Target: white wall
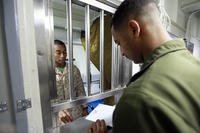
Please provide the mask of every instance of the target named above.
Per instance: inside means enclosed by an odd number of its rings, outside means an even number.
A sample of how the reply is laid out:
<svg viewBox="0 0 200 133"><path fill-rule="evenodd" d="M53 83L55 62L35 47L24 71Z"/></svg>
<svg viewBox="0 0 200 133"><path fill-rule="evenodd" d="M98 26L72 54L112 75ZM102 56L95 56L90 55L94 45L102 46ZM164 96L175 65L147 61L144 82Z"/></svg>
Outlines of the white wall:
<svg viewBox="0 0 200 133"><path fill-rule="evenodd" d="M168 30L170 31L168 32L170 32L178 37L184 37L185 35L186 30L186 26L188 14L185 14L181 8L181 0L164 0L164 5L165 9L169 16L171 20L171 25Z"/></svg>
<svg viewBox="0 0 200 133"><path fill-rule="evenodd" d="M81 74L83 81L86 81L86 53L81 45L74 45L74 58L76 59L74 63L80 70L81 72ZM92 78L94 80L99 80L99 74L100 74L98 70L93 64L91 61L90 63Z"/></svg>
<svg viewBox="0 0 200 133"><path fill-rule="evenodd" d="M194 39L194 38L190 41L194 43L193 55L196 57L200 58L200 40Z"/></svg>
<svg viewBox="0 0 200 133"><path fill-rule="evenodd" d="M139 65L134 63L133 61L132 63L132 75L133 75L140 71L140 66Z"/></svg>
<svg viewBox="0 0 200 133"><path fill-rule="evenodd" d="M187 30L188 30L187 34L189 39L190 39L190 43L191 41L194 45L193 54L195 57L200 57L200 34L199 36L200 30L199 26L200 20L200 12L198 13L197 13L191 16L191 18L189 22Z"/></svg>

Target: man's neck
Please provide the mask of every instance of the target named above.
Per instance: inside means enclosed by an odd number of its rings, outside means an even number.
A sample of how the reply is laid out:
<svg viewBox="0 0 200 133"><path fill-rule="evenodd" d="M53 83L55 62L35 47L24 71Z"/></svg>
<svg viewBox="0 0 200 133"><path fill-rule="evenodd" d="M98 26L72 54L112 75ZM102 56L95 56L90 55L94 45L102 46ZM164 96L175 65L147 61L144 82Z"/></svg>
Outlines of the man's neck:
<svg viewBox="0 0 200 133"><path fill-rule="evenodd" d="M154 32L155 33L151 34L150 38L147 38L145 43L144 41L144 44L148 44L145 48L144 46L143 53L143 58L146 59L154 50L155 49L164 43L172 39L167 32L163 31L159 31L161 32L156 32L158 33Z"/></svg>
<svg viewBox="0 0 200 133"><path fill-rule="evenodd" d="M55 64L56 67L63 68L67 65L65 64L61 64L63 65L59 64Z"/></svg>

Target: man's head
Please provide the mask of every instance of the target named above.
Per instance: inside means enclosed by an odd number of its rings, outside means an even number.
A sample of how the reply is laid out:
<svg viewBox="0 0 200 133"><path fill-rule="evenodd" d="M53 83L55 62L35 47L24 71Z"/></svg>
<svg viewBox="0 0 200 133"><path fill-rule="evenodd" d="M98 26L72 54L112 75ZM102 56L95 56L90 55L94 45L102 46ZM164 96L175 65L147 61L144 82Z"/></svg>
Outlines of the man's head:
<svg viewBox="0 0 200 133"><path fill-rule="evenodd" d="M57 67L65 67L66 63L65 61L66 61L67 54L66 47L64 43L65 42L63 42L59 40L54 40L54 50L55 64Z"/></svg>
<svg viewBox="0 0 200 133"><path fill-rule="evenodd" d="M122 54L136 63L143 63L145 58L161 43L166 40L166 36L167 36L165 29L163 27L159 17L159 12L155 3L154 0L126 0L121 3L121 4L117 9L112 19L111 26L112 24L112 26L111 30L115 41L120 46Z"/></svg>
<svg viewBox="0 0 200 133"><path fill-rule="evenodd" d="M114 29L118 29L120 27L124 24L128 22L130 18L135 18L140 17L144 15L145 15L145 6L146 6L151 3L154 3L154 0L126 0L121 3L121 4L117 9L113 17L112 22L112 27L113 25Z"/></svg>

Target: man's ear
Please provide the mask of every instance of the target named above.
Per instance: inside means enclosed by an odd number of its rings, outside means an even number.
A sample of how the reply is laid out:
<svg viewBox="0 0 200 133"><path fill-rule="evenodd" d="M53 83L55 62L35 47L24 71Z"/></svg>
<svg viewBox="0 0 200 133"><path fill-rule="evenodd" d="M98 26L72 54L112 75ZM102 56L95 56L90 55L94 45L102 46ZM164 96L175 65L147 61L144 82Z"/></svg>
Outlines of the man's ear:
<svg viewBox="0 0 200 133"><path fill-rule="evenodd" d="M133 20L130 20L128 23L128 25L130 29L133 33L133 34L135 37L139 37L140 33L140 27L137 21Z"/></svg>

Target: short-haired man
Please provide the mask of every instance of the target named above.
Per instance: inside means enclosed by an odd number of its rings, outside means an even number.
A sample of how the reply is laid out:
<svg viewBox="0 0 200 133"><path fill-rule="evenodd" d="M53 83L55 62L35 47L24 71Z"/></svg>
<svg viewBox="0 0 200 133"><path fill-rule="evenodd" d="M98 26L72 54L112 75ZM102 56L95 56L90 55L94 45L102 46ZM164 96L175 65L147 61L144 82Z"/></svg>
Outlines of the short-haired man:
<svg viewBox="0 0 200 133"><path fill-rule="evenodd" d="M69 80L68 69L68 65L66 65L66 61L67 53L65 43L59 40L54 40L54 48L55 66L56 79L57 95L58 96L56 100L56 101L61 102L70 98L69 93ZM64 123L72 122L74 120L83 116L87 115L87 104L83 105L82 105L67 109L59 112L58 115L59 119ZM84 88L83 83L79 69L74 65L73 66L73 73L74 85L73 96L79 97L80 96L85 96L85 92Z"/></svg>
<svg viewBox="0 0 200 133"><path fill-rule="evenodd" d="M200 133L200 81L199 83L200 76L200 60L193 57L190 52L186 48L183 39L172 39L166 30L163 26L159 17L159 12L155 3L154 0L124 0L116 11L112 19L112 32L115 42L120 46L122 54L136 63L142 63L141 71L134 75L131 79L129 84L124 90L123 94L116 106L113 116L113 133L119 133L127 132L136 133ZM105 124L105 120L97 120L89 129L89 133L95 133L106 132Z"/></svg>

